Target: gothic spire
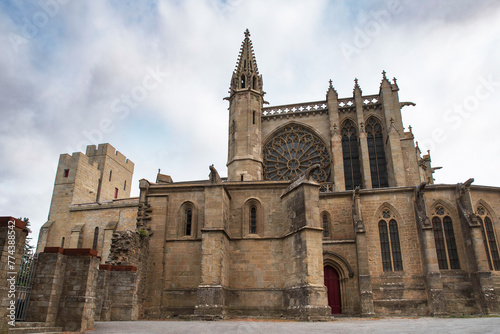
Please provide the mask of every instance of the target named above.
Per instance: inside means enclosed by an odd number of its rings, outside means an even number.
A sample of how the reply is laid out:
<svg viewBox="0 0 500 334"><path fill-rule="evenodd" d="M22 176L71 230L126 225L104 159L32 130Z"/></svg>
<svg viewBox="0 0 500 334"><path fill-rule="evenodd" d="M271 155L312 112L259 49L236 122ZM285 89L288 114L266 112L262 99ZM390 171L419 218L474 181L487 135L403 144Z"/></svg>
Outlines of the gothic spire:
<svg viewBox="0 0 500 334"><path fill-rule="evenodd" d="M245 37L242 43L235 70L232 76L230 91L231 96L236 91L252 89L262 93L262 77L259 73L253 49L252 43L250 39L250 33L248 29L244 32Z"/></svg>
<svg viewBox="0 0 500 334"><path fill-rule="evenodd" d="M353 95L354 93L355 95L356 91L360 91L359 92L360 97L362 95L362 91L359 85L358 80L357 78L354 79L355 85L354 84Z"/></svg>

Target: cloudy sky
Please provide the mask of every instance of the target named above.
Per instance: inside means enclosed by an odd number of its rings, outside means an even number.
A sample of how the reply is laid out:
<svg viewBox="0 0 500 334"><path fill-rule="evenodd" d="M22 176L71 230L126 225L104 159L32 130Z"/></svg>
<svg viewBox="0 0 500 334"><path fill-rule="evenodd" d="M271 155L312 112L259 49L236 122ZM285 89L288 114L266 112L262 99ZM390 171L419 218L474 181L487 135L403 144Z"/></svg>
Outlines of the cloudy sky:
<svg viewBox="0 0 500 334"><path fill-rule="evenodd" d="M221 176L226 176L228 103L224 101L246 27L250 30L259 69L263 77L266 100L275 105L323 100L331 78L340 97L351 97L356 76L364 94L378 94L382 69L398 80L400 100L415 102L416 106L403 108L403 125L411 126L423 152L430 148L434 166L444 166L435 175L436 183L458 183L474 176L475 184L500 186L500 141L497 136L500 122L500 2L493 0L354 1L318 0L303 1L279 0L95 1L65 0L0 0L0 189L0 215L31 218L36 241L39 228L47 219L59 154L85 150L86 145L109 142L135 163L133 197L138 194L138 179L145 178L154 182L158 168L176 181L208 178L208 166L214 163Z"/></svg>

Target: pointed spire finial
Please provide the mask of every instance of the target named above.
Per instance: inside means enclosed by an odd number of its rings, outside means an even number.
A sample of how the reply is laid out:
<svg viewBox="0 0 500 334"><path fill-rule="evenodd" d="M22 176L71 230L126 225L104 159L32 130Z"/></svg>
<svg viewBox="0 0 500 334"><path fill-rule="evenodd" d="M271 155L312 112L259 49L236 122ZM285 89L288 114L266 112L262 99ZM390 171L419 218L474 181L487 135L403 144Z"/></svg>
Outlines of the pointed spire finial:
<svg viewBox="0 0 500 334"><path fill-rule="evenodd" d="M250 33L247 28L244 33L245 37L242 43L234 72L231 80L229 93L231 94L238 90L254 90L263 93L262 88L262 77L259 73L253 49L252 42L249 37Z"/></svg>
<svg viewBox="0 0 500 334"><path fill-rule="evenodd" d="M397 84L397 80L394 76L393 79L394 84Z"/></svg>
<svg viewBox="0 0 500 334"><path fill-rule="evenodd" d="M329 88L330 88L334 89L333 88L332 82L333 83L331 79L329 81Z"/></svg>
<svg viewBox="0 0 500 334"><path fill-rule="evenodd" d="M382 71L383 77L383 79L387 80L386 73L386 71L384 70Z"/></svg>
<svg viewBox="0 0 500 334"><path fill-rule="evenodd" d="M357 91L360 95L362 95L362 91L359 85L358 78L355 78L354 81L355 83L353 91L353 94L356 94Z"/></svg>

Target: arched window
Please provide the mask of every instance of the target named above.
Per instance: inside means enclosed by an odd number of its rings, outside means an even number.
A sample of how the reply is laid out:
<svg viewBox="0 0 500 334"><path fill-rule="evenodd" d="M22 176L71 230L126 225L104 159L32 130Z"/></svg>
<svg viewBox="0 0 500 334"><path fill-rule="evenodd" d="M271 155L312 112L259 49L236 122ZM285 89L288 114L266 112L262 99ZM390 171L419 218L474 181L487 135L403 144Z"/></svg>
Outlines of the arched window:
<svg viewBox="0 0 500 334"><path fill-rule="evenodd" d="M481 224L484 243L489 266L490 270L500 271L500 257L497 244L496 237L491 216L489 212L482 206L478 206L477 211L477 215L479 216L479 220Z"/></svg>
<svg viewBox="0 0 500 334"><path fill-rule="evenodd" d="M256 234L257 232L257 210L255 206L252 206L250 209L250 233L252 234Z"/></svg>
<svg viewBox="0 0 500 334"><path fill-rule="evenodd" d="M345 184L346 190L351 190L361 185L361 178L360 165L358 145L358 139L357 135L356 130L352 121L348 120L345 121L341 131L342 137L342 142L343 160L344 168Z"/></svg>
<svg viewBox="0 0 500 334"><path fill-rule="evenodd" d="M245 75L242 75L241 78L241 87L242 89L245 88Z"/></svg>
<svg viewBox="0 0 500 334"><path fill-rule="evenodd" d="M178 211L177 220L176 218L178 228L177 229L177 237L182 238L190 237L195 239L197 236L197 226L198 228L197 219L198 215L197 214L197 209L194 203L189 201L185 201L180 207Z"/></svg>
<svg viewBox="0 0 500 334"><path fill-rule="evenodd" d="M367 134L368 148L369 153L370 167L372 182L372 187L375 188L388 187L388 179L384 147L382 128L381 124L373 117L370 117L366 123L365 130Z"/></svg>
<svg viewBox="0 0 500 334"><path fill-rule="evenodd" d="M99 231L99 227L95 227L94 234L93 244L92 249L97 250L98 240Z"/></svg>
<svg viewBox="0 0 500 334"><path fill-rule="evenodd" d="M254 198L249 198L245 203L243 213L244 221L244 225L243 236L251 235L251 237L255 237L255 235L260 235L264 232L262 223L263 217L262 207L261 203L258 199Z"/></svg>
<svg viewBox="0 0 500 334"><path fill-rule="evenodd" d="M402 257L401 253L398 226L393 214L389 209L384 209L382 212L382 218L379 222L379 232L381 247L382 262L384 271L403 271Z"/></svg>
<svg viewBox="0 0 500 334"><path fill-rule="evenodd" d="M432 218L432 222L436 249L438 260L439 269L460 269L459 261L452 220L448 211L447 212L443 206L437 206L434 211L434 217Z"/></svg>
<svg viewBox="0 0 500 334"><path fill-rule="evenodd" d="M252 116L252 124L255 124L256 122L256 112L254 109Z"/></svg>
<svg viewBox="0 0 500 334"><path fill-rule="evenodd" d="M186 236L190 236L191 235L192 227L192 209L188 208L190 209L186 209L185 214L185 234Z"/></svg>
<svg viewBox="0 0 500 334"><path fill-rule="evenodd" d="M252 81L252 87L255 91L257 88L256 88L257 86L257 80L255 76L253 76Z"/></svg>
<svg viewBox="0 0 500 334"><path fill-rule="evenodd" d="M326 212L322 214L322 220L323 232L323 236L324 238L328 238L330 237L329 226L329 217L327 213Z"/></svg>

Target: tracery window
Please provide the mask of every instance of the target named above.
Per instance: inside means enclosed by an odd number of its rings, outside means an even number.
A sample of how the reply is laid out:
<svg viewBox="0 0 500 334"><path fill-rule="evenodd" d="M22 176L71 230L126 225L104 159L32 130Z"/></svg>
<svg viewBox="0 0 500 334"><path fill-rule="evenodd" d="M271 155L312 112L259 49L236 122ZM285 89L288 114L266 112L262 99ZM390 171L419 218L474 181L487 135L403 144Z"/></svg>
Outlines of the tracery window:
<svg viewBox="0 0 500 334"><path fill-rule="evenodd" d="M460 269L459 261L452 220L449 213L443 206L437 206L434 211L434 215L432 221L436 249L438 260L439 269Z"/></svg>
<svg viewBox="0 0 500 334"><path fill-rule="evenodd" d="M382 129L381 125L374 117L370 117L366 123L365 128L367 135L368 146L372 183L372 187L375 188L388 187L388 179L384 147Z"/></svg>
<svg viewBox="0 0 500 334"><path fill-rule="evenodd" d="M345 121L341 131L342 139L342 144L343 158L344 168L345 184L346 190L351 190L361 185L361 178L360 165L358 145L358 139L357 135L356 130L352 121L348 120Z"/></svg>
<svg viewBox="0 0 500 334"><path fill-rule="evenodd" d="M477 214L482 228L482 232L485 249L490 270L500 271L500 257L494 229L493 224L492 218L488 210L481 205L477 209Z"/></svg>
<svg viewBox="0 0 500 334"><path fill-rule="evenodd" d="M402 271L403 269L402 258L400 246L399 234L397 222L392 212L388 209L384 209L382 212L382 218L379 222L379 233L381 245L381 250L383 269L385 271Z"/></svg>
<svg viewBox="0 0 500 334"><path fill-rule="evenodd" d="M330 157L327 148L321 139L316 135L301 125L291 124L281 129L265 144L263 149L264 163L264 179L271 180L289 180L297 177L313 164L319 164L320 168L313 173L313 178L320 183L329 181L330 175Z"/></svg>

